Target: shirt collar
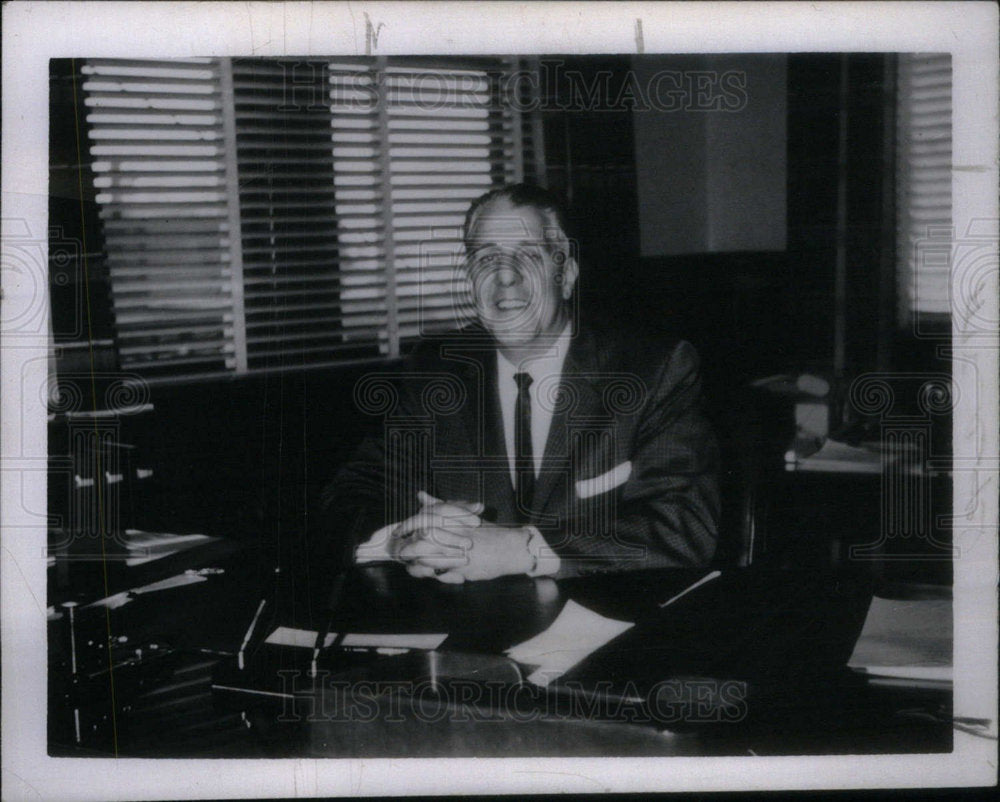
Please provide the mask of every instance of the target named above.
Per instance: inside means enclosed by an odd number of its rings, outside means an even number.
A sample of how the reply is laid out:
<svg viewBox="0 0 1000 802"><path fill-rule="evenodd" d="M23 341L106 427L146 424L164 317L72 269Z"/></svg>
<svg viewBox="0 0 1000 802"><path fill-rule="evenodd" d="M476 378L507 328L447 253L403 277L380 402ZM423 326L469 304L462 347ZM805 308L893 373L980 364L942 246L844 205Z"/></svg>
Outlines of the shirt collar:
<svg viewBox="0 0 1000 802"><path fill-rule="evenodd" d="M568 321L563 330L547 350L523 359L517 364L510 361L498 350L497 355L498 375L502 387L505 382L513 382L514 375L519 372L527 372L535 382L547 376L560 376L572 339L572 324Z"/></svg>

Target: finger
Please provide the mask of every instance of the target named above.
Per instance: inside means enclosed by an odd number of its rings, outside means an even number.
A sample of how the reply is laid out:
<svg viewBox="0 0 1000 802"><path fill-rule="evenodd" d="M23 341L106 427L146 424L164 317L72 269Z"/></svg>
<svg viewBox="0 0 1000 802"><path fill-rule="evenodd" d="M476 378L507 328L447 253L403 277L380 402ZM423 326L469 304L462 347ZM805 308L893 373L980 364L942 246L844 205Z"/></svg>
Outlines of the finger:
<svg viewBox="0 0 1000 802"><path fill-rule="evenodd" d="M452 550L467 551L472 545L472 539L468 533L474 530L459 526L447 525L449 526L433 526L429 528L415 531L414 536L405 536L398 539L394 545L397 554L405 550L407 554L414 554L435 553Z"/></svg>
<svg viewBox="0 0 1000 802"><path fill-rule="evenodd" d="M435 569L420 565L416 563L411 563L406 566L407 573L416 578L425 578L435 576Z"/></svg>
<svg viewBox="0 0 1000 802"><path fill-rule="evenodd" d="M463 584L466 580L464 575L456 571L447 571L447 572L439 574L435 572L435 578L441 582L447 584Z"/></svg>
<svg viewBox="0 0 1000 802"><path fill-rule="evenodd" d="M392 531L390 536L394 539L404 539L412 535L419 527L419 523L415 516L400 522Z"/></svg>
<svg viewBox="0 0 1000 802"><path fill-rule="evenodd" d="M484 511L485 507L484 502L474 502L463 500L449 501L442 503L446 506L451 506L456 508L464 514L470 514L478 516Z"/></svg>
<svg viewBox="0 0 1000 802"><path fill-rule="evenodd" d="M452 524L456 524L472 528L478 528L481 524L481 519L475 514L460 507L449 506L445 507L438 507L436 513L442 520Z"/></svg>
<svg viewBox="0 0 1000 802"><path fill-rule="evenodd" d="M394 533L390 542L388 550L390 555L393 559L398 561L403 559L402 550L408 545L418 541L422 530L415 530L397 537Z"/></svg>
<svg viewBox="0 0 1000 802"><path fill-rule="evenodd" d="M442 503L442 500L434 497L422 490L417 493L418 502L423 506L430 506L435 504Z"/></svg>
<svg viewBox="0 0 1000 802"><path fill-rule="evenodd" d="M469 561L467 557L463 555L455 555L440 554L434 555L421 556L413 561L417 564L427 566L435 570L440 570L445 571L463 567L467 565Z"/></svg>
<svg viewBox="0 0 1000 802"><path fill-rule="evenodd" d="M468 546L458 542L452 544L443 540L449 534L438 531L437 534L416 540L407 541L398 551L399 558L407 561L425 557L447 556L452 557L464 557L468 550Z"/></svg>
<svg viewBox="0 0 1000 802"><path fill-rule="evenodd" d="M484 502L473 502L465 500L449 500L440 502L440 508L445 509L453 508L460 514L471 514L478 515L482 513L485 507Z"/></svg>
<svg viewBox="0 0 1000 802"><path fill-rule="evenodd" d="M455 514L471 513L478 516L484 511L485 506L483 502L474 502L463 500L443 500L434 497L424 491L418 491L418 502L425 508L439 507L444 508L456 508L459 512Z"/></svg>
<svg viewBox="0 0 1000 802"><path fill-rule="evenodd" d="M413 515L397 524L391 534L396 537L404 538L412 534L416 531L432 525L436 522L438 517L426 510L422 509Z"/></svg>
<svg viewBox="0 0 1000 802"><path fill-rule="evenodd" d="M445 526L435 526L423 531L419 540L410 541L413 546L420 542L425 547L431 547L429 551L453 550L468 551L472 546L473 541L469 534L472 530L459 526L449 524Z"/></svg>
<svg viewBox="0 0 1000 802"><path fill-rule="evenodd" d="M475 528L482 524L478 514L474 509L463 506L464 502L445 502L433 506L423 508L419 514L461 524Z"/></svg>
<svg viewBox="0 0 1000 802"><path fill-rule="evenodd" d="M405 539L418 530L429 530L435 527L447 529L462 526L477 528L480 524L480 518L464 511L453 516L440 514L437 512L421 511L398 524L391 534L395 537Z"/></svg>

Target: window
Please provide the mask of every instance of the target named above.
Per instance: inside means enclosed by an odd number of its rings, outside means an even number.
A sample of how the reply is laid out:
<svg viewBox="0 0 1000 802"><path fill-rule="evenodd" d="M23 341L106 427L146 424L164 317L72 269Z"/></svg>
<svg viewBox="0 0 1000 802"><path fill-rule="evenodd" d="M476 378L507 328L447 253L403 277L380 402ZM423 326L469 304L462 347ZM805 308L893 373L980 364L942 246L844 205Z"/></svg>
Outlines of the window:
<svg viewBox="0 0 1000 802"><path fill-rule="evenodd" d="M325 365L399 354L401 347L425 332L459 325L470 316L467 291L460 269L460 226L470 201L491 187L511 180L537 180L542 164L537 122L507 95L511 85L521 90L531 82L507 80L521 66L512 59L343 58L334 60L200 59L173 62L88 60L82 68L90 145L104 235L121 367L155 378Z"/></svg>
<svg viewBox="0 0 1000 802"><path fill-rule="evenodd" d="M900 54L898 64L897 138L897 241L899 292L899 319L902 324L947 320L950 310L950 272L953 235L951 213L951 55L946 54Z"/></svg>
<svg viewBox="0 0 1000 802"><path fill-rule="evenodd" d="M184 62L88 61L82 68L93 171L104 234L107 270L109 274L120 365L139 370L193 372L235 368L234 283L226 167L226 136L219 62L194 60Z"/></svg>

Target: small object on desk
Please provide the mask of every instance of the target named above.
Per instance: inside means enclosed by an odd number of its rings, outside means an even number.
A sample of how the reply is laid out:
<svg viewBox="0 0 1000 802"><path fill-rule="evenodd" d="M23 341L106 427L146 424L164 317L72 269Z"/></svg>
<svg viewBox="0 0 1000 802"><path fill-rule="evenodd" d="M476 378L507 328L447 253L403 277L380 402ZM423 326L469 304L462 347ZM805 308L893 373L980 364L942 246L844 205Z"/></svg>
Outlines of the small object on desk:
<svg viewBox="0 0 1000 802"><path fill-rule="evenodd" d="M659 604L661 609L673 604L681 598L705 584L721 576L721 571L714 570L675 595L666 601Z"/></svg>
<svg viewBox="0 0 1000 802"><path fill-rule="evenodd" d="M264 642L276 645L309 648L313 646L318 632L282 626L278 626L271 634L266 637ZM328 632L323 645L327 646L331 644L337 633Z"/></svg>
<svg viewBox="0 0 1000 802"><path fill-rule="evenodd" d="M785 471L806 471L875 474L881 473L883 466L883 455L877 450L856 447L830 439L827 439L818 450L811 451L796 444L785 455Z"/></svg>
<svg viewBox="0 0 1000 802"><path fill-rule="evenodd" d="M251 639L256 628L259 619L266 605L267 597L261 599L258 607L238 650L238 666L241 671L244 667L244 658L245 650Z"/></svg>
<svg viewBox="0 0 1000 802"><path fill-rule="evenodd" d="M809 457L818 452L823 446L825 442L825 438L816 436L808 437L796 436L793 440L790 448L786 451L785 458L786 462L796 462Z"/></svg>
<svg viewBox="0 0 1000 802"><path fill-rule="evenodd" d="M76 643L74 608L77 606L76 602L68 601L62 605L67 611L70 638L71 654L71 669L74 676L77 672Z"/></svg>
<svg viewBox="0 0 1000 802"><path fill-rule="evenodd" d="M126 566L133 567L165 557L218 539L207 535L194 533L190 534L156 533L133 529L126 529L125 534L125 545L129 556L125 559Z"/></svg>
<svg viewBox="0 0 1000 802"><path fill-rule="evenodd" d="M310 667L310 675L315 679L317 672L317 660L321 649L325 647L325 638L332 625L334 615L341 602L346 578L346 568L337 573L331 584L331 590L327 605L327 614L323 628L317 634L314 645ZM338 634L333 641L335 645L344 639Z"/></svg>
<svg viewBox="0 0 1000 802"><path fill-rule="evenodd" d="M86 608L97 606L105 606L111 609L117 609L130 601L139 595L206 581L208 577L198 572L186 571L186 572L167 579L117 593L88 604Z"/></svg>
<svg viewBox="0 0 1000 802"><path fill-rule="evenodd" d="M345 633L341 644L344 648L361 649L402 649L408 651L412 649L429 651L438 648L449 635L440 633ZM282 626L278 626L265 640L265 643L304 648L314 647L318 632ZM336 632L328 632L323 640L322 648L329 648L338 636Z"/></svg>
<svg viewBox="0 0 1000 802"><path fill-rule="evenodd" d="M345 635L343 646L368 647L399 648L425 650L429 651L437 649L449 636L445 633L351 633Z"/></svg>
<svg viewBox="0 0 1000 802"><path fill-rule="evenodd" d="M91 410L78 411L72 410L60 413L66 420L92 419L118 419L124 414L128 414L133 415L153 411L155 406L151 403L147 403L125 408L127 409ZM118 444L118 447L127 448L135 448L126 444Z"/></svg>
<svg viewBox="0 0 1000 802"><path fill-rule="evenodd" d="M806 373L798 375L795 383L796 389L803 393L817 397L824 397L829 394L831 387L830 382L821 377Z"/></svg>
<svg viewBox="0 0 1000 802"><path fill-rule="evenodd" d="M802 396L821 397L827 396L831 388L830 382L823 378L812 374L804 373L797 376L790 374L778 374L765 377L750 382L751 387L766 390L781 395L796 397Z"/></svg>

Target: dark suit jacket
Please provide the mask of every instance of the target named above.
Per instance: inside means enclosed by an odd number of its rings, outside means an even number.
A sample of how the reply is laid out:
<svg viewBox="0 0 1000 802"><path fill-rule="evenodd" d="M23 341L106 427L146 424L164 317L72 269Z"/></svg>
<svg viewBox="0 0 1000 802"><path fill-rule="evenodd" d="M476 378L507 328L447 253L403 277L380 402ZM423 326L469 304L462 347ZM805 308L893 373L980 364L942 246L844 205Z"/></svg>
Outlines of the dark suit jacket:
<svg viewBox="0 0 1000 802"><path fill-rule="evenodd" d="M529 517L562 560L559 576L669 566L697 566L709 563L716 547L719 500L716 478L718 451L713 433L697 408L700 390L697 353L687 342L585 330L574 336L560 378L539 379L538 393L553 404L552 423ZM404 519L416 511L418 489L448 500L483 501L485 519L509 525L518 521L503 432L496 381L496 349L484 329L472 327L449 337L424 341L400 371L368 373L355 385L355 400L364 411L382 417L382 432L366 439L322 494L328 550L351 549L385 524Z"/></svg>

